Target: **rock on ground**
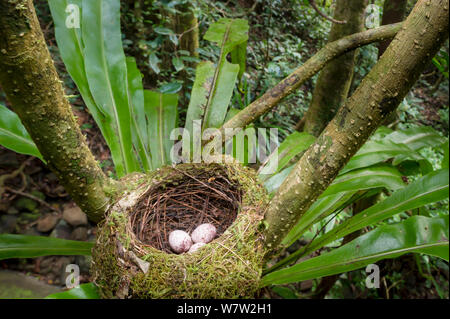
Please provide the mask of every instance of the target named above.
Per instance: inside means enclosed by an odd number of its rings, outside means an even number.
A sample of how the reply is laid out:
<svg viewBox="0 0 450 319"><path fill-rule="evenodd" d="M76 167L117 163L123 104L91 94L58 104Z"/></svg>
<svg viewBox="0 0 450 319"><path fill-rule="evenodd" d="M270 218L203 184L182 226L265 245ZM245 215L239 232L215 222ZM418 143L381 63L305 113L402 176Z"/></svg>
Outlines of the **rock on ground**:
<svg viewBox="0 0 450 319"><path fill-rule="evenodd" d="M65 207L64 211L63 212L63 219L69 224L73 226L87 225L88 222L86 214L82 212L82 211L79 207L75 206L76 207Z"/></svg>
<svg viewBox="0 0 450 319"><path fill-rule="evenodd" d="M38 220L37 225L37 230L41 232L46 232L50 231L54 229L59 219L59 217L55 215L51 214L47 214L42 218Z"/></svg>

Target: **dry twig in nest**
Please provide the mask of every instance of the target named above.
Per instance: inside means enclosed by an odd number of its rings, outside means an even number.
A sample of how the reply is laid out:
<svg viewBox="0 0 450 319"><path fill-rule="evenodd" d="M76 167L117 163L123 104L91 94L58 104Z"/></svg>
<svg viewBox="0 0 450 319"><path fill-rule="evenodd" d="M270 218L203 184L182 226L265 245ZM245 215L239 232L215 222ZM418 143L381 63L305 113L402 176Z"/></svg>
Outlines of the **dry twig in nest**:
<svg viewBox="0 0 450 319"><path fill-rule="evenodd" d="M131 226L137 238L143 243L168 253L172 252L168 243L168 237L170 232L177 229L190 233L199 225L205 223L212 223L217 228L217 235L221 235L233 222L237 216L242 194L236 183L229 180L225 174L206 172L194 177L183 171L178 171L185 176L180 179L164 185L159 185L151 189L130 215Z"/></svg>

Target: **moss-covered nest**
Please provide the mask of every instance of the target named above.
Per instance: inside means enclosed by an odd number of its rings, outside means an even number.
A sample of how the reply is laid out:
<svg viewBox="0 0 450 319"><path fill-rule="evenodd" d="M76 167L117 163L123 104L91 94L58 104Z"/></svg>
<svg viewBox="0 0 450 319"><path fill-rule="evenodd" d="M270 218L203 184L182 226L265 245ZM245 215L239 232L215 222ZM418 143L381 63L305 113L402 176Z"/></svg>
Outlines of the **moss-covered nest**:
<svg viewBox="0 0 450 319"><path fill-rule="evenodd" d="M128 177L127 182L131 187L109 211L104 222L98 228L96 245L93 250L93 259L92 270L95 282L99 287L103 298L254 298L260 279L264 252L262 237L259 231L264 209L268 199L266 191L257 180L255 172L238 164L182 164L175 167L165 167L147 175L135 175ZM217 229L217 237L194 253L174 254L167 243L168 234L176 228L190 232L198 225L206 222L214 224Z"/></svg>

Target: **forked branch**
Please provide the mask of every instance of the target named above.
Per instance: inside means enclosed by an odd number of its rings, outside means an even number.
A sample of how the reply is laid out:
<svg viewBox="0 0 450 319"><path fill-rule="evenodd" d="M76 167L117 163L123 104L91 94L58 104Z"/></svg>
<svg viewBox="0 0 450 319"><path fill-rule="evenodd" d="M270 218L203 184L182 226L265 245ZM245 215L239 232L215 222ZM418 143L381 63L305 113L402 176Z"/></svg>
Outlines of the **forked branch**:
<svg viewBox="0 0 450 319"><path fill-rule="evenodd" d="M266 92L263 96L253 102L221 126L222 136L225 136L224 131L227 128L241 128L245 127L273 108L284 98L300 87L305 81L313 76L318 72L329 62L335 58L349 51L368 44L385 39L394 37L401 28L400 23L380 27L357 33L327 44L322 49L274 87ZM226 138L232 138L231 133Z"/></svg>

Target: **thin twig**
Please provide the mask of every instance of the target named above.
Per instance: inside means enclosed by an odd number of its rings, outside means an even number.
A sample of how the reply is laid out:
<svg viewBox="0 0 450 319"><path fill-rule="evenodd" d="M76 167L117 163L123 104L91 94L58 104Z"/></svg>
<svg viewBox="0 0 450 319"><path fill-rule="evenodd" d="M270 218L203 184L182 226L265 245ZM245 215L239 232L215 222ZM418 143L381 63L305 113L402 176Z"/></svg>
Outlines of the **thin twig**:
<svg viewBox="0 0 450 319"><path fill-rule="evenodd" d="M321 16L327 20L328 20L334 23L339 24L345 24L348 22L346 21L340 21L328 16L319 9L314 0L308 0L313 9Z"/></svg>
<svg viewBox="0 0 450 319"><path fill-rule="evenodd" d="M196 23L196 25L192 27L187 30L186 30L179 34L176 34L178 38L179 41L181 41L181 38L186 34L192 31L197 28L198 28L199 24L200 23Z"/></svg>
<svg viewBox="0 0 450 319"><path fill-rule="evenodd" d="M221 192L215 189L210 186L199 180L193 176L183 171L177 169L177 168L173 168L178 171L195 180L200 183L206 187L210 189L227 199L228 201L233 202L232 199L228 197L228 196Z"/></svg>
<svg viewBox="0 0 450 319"><path fill-rule="evenodd" d="M15 178L16 177L20 174L22 174L24 169L33 158L32 156L31 158L29 158L20 165L20 167L11 173L0 176L0 198L3 193L5 189L4 187L3 189L4 182L9 179ZM23 181L25 181L24 178Z"/></svg>
<svg viewBox="0 0 450 319"><path fill-rule="evenodd" d="M59 212L59 210L53 207L44 201L37 197L33 195L20 191L15 190L9 187L5 187L4 189L8 191L22 196L27 197L33 200L50 209L56 212Z"/></svg>

